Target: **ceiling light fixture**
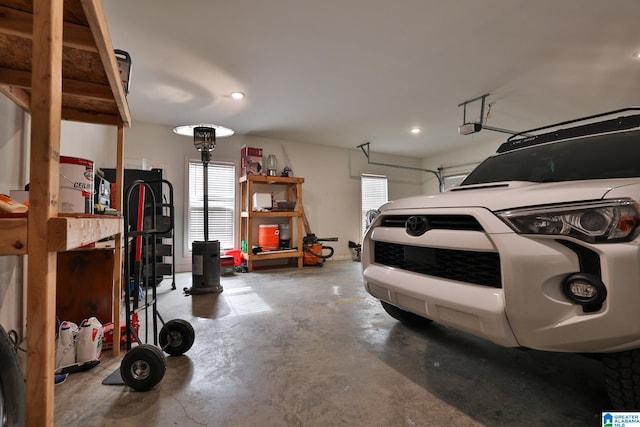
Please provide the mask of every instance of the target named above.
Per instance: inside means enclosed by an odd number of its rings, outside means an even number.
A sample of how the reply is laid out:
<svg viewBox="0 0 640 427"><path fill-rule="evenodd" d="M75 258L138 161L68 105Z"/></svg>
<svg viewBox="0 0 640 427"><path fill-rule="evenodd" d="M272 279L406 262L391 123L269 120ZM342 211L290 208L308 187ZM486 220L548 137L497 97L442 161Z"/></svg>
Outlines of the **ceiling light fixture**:
<svg viewBox="0 0 640 427"><path fill-rule="evenodd" d="M244 93L237 91L231 93L231 97L236 100L240 100L244 98Z"/></svg>
<svg viewBox="0 0 640 427"><path fill-rule="evenodd" d="M640 50L638 50L636 51L632 54L633 59L640 60Z"/></svg>
<svg viewBox="0 0 640 427"><path fill-rule="evenodd" d="M410 132L413 134L420 134L422 131L422 129L418 127L414 127L410 129Z"/></svg>

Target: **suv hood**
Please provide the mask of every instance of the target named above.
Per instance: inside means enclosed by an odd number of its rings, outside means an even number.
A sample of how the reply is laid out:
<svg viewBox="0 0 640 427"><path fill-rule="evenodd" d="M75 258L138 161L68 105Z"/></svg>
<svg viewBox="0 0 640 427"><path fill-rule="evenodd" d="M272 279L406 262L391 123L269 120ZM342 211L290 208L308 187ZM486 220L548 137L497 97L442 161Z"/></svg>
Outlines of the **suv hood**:
<svg viewBox="0 0 640 427"><path fill-rule="evenodd" d="M389 203L380 210L384 211L399 209L439 208L454 207L483 207L493 211L531 206L561 203L568 203L591 200L598 200L604 198L609 191L620 187L639 183L640 179L636 178L630 179L619 179L593 180L548 183L524 182L519 181L499 182L457 187L442 193L404 198Z"/></svg>

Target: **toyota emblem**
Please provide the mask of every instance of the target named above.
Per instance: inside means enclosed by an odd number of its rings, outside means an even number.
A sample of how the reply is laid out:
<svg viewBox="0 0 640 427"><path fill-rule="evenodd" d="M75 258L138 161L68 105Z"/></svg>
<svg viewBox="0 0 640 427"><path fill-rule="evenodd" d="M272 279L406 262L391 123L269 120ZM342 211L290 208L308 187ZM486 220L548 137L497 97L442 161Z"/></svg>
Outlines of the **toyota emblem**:
<svg viewBox="0 0 640 427"><path fill-rule="evenodd" d="M423 234L430 229L430 224L428 219L424 216L411 216L406 220L405 225L406 231L409 235L414 236L419 236Z"/></svg>

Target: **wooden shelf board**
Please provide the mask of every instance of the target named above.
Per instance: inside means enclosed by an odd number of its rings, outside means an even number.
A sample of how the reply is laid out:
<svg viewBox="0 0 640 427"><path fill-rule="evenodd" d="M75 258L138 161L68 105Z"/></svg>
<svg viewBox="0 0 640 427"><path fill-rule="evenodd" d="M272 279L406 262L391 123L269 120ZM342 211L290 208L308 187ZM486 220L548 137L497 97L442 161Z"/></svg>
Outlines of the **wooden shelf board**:
<svg viewBox="0 0 640 427"><path fill-rule="evenodd" d="M279 218L298 217L302 216L302 212L296 211L277 211L273 212L263 211L253 211L249 212L245 211L241 211L241 216L246 218L250 217L255 218Z"/></svg>
<svg viewBox="0 0 640 427"><path fill-rule="evenodd" d="M275 252L256 254L249 254L243 253L242 256L245 259L250 259L254 261L275 259L290 258L296 258L304 255L302 251L281 251L283 252L273 251Z"/></svg>
<svg viewBox="0 0 640 427"><path fill-rule="evenodd" d="M255 183L274 184L300 184L304 183L304 178L300 177L282 177L262 175L246 175L239 178L240 183L244 182L251 181Z"/></svg>
<svg viewBox="0 0 640 427"><path fill-rule="evenodd" d="M49 232L48 247L49 251L56 252L65 251L81 247L97 241L123 232L123 219L120 217L56 217L49 220Z"/></svg>
<svg viewBox="0 0 640 427"><path fill-rule="evenodd" d="M26 216L21 218L4 218L0 219L0 234L2 237L0 240L0 255L23 255L27 253L27 220Z"/></svg>

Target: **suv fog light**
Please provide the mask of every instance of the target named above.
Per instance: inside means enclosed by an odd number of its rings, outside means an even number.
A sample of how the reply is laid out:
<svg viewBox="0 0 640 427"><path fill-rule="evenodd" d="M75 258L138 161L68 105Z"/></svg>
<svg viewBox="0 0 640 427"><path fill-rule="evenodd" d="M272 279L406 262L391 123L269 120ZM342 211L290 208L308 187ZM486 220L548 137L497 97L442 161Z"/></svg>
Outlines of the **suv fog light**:
<svg viewBox="0 0 640 427"><path fill-rule="evenodd" d="M592 274L582 273L573 273L564 280L563 287L563 291L568 298L577 303L586 306L593 306L602 304L607 295L606 288L600 279L600 278Z"/></svg>

